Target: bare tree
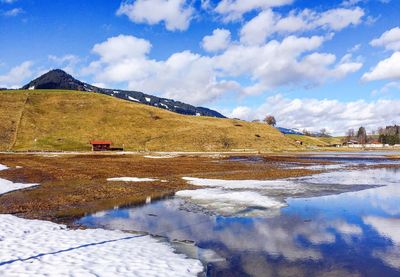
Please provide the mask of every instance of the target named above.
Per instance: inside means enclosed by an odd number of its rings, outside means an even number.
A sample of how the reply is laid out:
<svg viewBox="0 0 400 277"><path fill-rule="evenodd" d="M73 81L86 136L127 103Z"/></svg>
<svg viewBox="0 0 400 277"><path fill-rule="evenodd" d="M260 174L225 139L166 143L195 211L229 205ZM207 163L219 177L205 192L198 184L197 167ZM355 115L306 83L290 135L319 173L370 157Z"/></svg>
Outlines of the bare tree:
<svg viewBox="0 0 400 277"><path fill-rule="evenodd" d="M324 128L320 130L320 136L323 137L328 137L329 135L329 134L326 128Z"/></svg>
<svg viewBox="0 0 400 277"><path fill-rule="evenodd" d="M349 129L346 133L346 137L345 141L348 142L355 138L355 130L353 129Z"/></svg>
<svg viewBox="0 0 400 277"><path fill-rule="evenodd" d="M346 136L351 138L355 137L355 130L353 129L349 129L346 134Z"/></svg>
<svg viewBox="0 0 400 277"><path fill-rule="evenodd" d="M306 129L303 129L302 133L307 136L310 136L311 134L311 132Z"/></svg>
<svg viewBox="0 0 400 277"><path fill-rule="evenodd" d="M263 121L269 125L274 126L276 126L276 122L277 124L275 117L271 115L267 115Z"/></svg>

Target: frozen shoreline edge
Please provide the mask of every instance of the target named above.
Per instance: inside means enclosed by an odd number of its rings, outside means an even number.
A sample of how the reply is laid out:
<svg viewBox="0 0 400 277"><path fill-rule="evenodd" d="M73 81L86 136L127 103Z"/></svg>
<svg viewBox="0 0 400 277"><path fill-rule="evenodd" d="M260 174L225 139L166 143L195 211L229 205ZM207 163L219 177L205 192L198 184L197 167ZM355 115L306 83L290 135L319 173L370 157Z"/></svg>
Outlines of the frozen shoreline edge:
<svg viewBox="0 0 400 277"><path fill-rule="evenodd" d="M147 235L133 235L125 232L100 229L93 229L77 230L69 229L65 226L47 221L23 219L12 215L0 214L0 246L2 250L0 254L0 275L4 276L15 275L55 274L59 276L74 274L96 274L102 276L109 276L115 274L123 276L160 274L164 276L196 276L205 270L200 261L188 258L183 254L179 254L167 243L159 241ZM0 178L0 195L17 190L36 186L39 184L19 184ZM0 170L5 170L9 167L0 165Z"/></svg>

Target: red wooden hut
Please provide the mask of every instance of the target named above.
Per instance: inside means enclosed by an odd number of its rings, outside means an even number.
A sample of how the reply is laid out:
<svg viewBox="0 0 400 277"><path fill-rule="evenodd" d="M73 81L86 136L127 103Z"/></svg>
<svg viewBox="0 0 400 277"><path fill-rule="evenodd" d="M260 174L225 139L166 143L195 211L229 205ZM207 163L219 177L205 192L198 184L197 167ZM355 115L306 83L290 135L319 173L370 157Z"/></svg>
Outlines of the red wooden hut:
<svg viewBox="0 0 400 277"><path fill-rule="evenodd" d="M111 141L101 140L93 140L89 142L92 146L92 151L109 151L111 150L111 146L112 142Z"/></svg>

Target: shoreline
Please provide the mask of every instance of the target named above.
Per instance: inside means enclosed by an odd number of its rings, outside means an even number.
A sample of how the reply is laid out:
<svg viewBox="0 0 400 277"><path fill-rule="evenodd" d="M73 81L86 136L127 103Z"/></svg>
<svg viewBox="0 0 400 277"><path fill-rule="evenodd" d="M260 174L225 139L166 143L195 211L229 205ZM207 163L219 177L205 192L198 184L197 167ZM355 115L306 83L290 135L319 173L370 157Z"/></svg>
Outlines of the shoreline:
<svg viewBox="0 0 400 277"><path fill-rule="evenodd" d="M196 187L191 185L181 178L185 176L228 179L276 179L309 175L315 171L300 169L289 169L279 166L287 162L288 158L284 157L261 156L267 162L250 163L243 161L232 161L226 156L181 156L164 158L146 158L140 155L110 155L104 154L98 155L93 153L85 155L18 155L0 154L0 163L9 166L8 170L0 171L0 178L16 182L41 184L37 187L15 192L0 196L0 213L11 213L25 218L49 220L66 224L86 214L119 206L144 204L148 197L156 199L171 195L180 190L195 189ZM154 178L158 180L151 182L109 182L107 178L124 177ZM310 163L306 160L289 158L291 162ZM249 157L261 157L251 155Z"/></svg>
<svg viewBox="0 0 400 277"><path fill-rule="evenodd" d="M34 235L43 231L52 236L50 242L46 241L40 242L46 250L39 250L56 264L64 250L52 241L61 238L73 247L72 254L66 254L67 259L66 263L76 263L76 259L80 260L81 246L73 246L86 243L92 247L81 251L89 251L93 257L97 255L105 256L113 264L116 249L128 249L141 247L146 249L158 244L168 256L161 258L173 266L178 262L197 267L192 273L201 271L206 265L183 251L176 250L168 238L158 239L159 235L154 236L146 232L116 231L103 228L93 228L76 224L76 220L85 215L112 209L136 206L147 203L149 196L151 201L161 200L169 196L173 196L176 191L202 189L192 182L197 180L182 176L193 176L235 182L241 181L276 180L294 177L301 177L343 169L340 163L316 159L313 155L303 153L279 155L208 155L204 156L178 155L147 157L140 155L97 155L92 153L84 155L18 155L0 154L0 165L4 165L0 171L0 180L9 180L23 184L30 183L36 185L20 190L16 190L0 195L0 215L4 231L11 233L8 227L22 225L31 231L21 236L21 240L29 241L31 232ZM25 261L31 261L29 257L15 261L22 264L17 268L13 266L14 260L10 259L11 265L2 269L13 272L25 272ZM399 168L399 164L378 164L348 167L344 170L380 167L394 167ZM78 264L79 270L91 270L92 263L84 261ZM41 258L35 258L34 269L41 273ZM154 260L144 255L138 258L143 262L151 264ZM391 160L388 156L373 156L374 159ZM128 243L125 238L135 238ZM118 197L106 199L109 195ZM108 241L104 237L112 237ZM104 247L96 248L104 243ZM81 234L86 234L82 240ZM321 155L315 151L316 156Z"/></svg>
<svg viewBox="0 0 400 277"><path fill-rule="evenodd" d="M309 148L297 149L261 151L252 149L242 149L226 151L129 151L131 150L123 151L74 151L52 150L46 150L40 151L36 150L20 151L8 151L0 150L0 155L12 154L19 155L95 155L139 155L137 156L156 155L162 156L169 155L189 155L198 156L221 155L237 155L241 154L246 155L280 155L288 154L292 155L308 153L338 152L339 153L362 153L369 152L373 153L380 152L385 153L398 152L400 157L400 147L370 148L339 147L307 147Z"/></svg>
<svg viewBox="0 0 400 277"><path fill-rule="evenodd" d="M10 213L25 218L47 220L68 225L76 219L86 214L128 205L140 205L146 203L147 199L158 199L173 195L178 191L199 188L182 179L185 176L201 178L233 180L276 180L285 178L306 176L327 171L317 166L332 164L328 161L312 159L313 155L277 154L248 154L236 153L232 155L203 155L199 156L185 155L146 158L143 154L111 155L107 153L95 154L52 155L19 155L0 154L0 163L9 166L8 170L0 171L0 178L20 183L36 183L41 185L34 188L17 191L0 196L0 213ZM108 181L108 178L132 177L139 178L138 182ZM141 182L140 178L155 178L149 182ZM307 169L308 165L317 167L317 170Z"/></svg>

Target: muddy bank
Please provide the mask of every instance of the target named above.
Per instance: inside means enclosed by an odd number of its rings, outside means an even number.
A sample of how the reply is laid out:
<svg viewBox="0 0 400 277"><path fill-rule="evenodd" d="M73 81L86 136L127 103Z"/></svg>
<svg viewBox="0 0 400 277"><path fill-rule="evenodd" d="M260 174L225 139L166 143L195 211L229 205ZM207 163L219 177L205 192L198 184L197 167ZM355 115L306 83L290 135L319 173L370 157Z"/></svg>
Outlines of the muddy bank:
<svg viewBox="0 0 400 277"><path fill-rule="evenodd" d="M0 196L0 213L14 214L26 218L50 220L68 224L71 220L89 213L121 206L145 203L146 199L156 199L171 195L180 190L195 188L181 178L187 176L203 178L224 179L273 179L304 176L316 172L302 168L289 168L287 164L312 164L310 160L293 157L258 156L243 156L239 157L225 156L202 157L194 156L181 156L162 159L147 158L139 155L109 155L105 154L69 155L43 154L45 155L0 154L0 163L9 166L8 170L0 171L0 178L22 183L38 183L40 186ZM153 178L158 180L148 182L111 182L106 179L114 177L126 177Z"/></svg>

